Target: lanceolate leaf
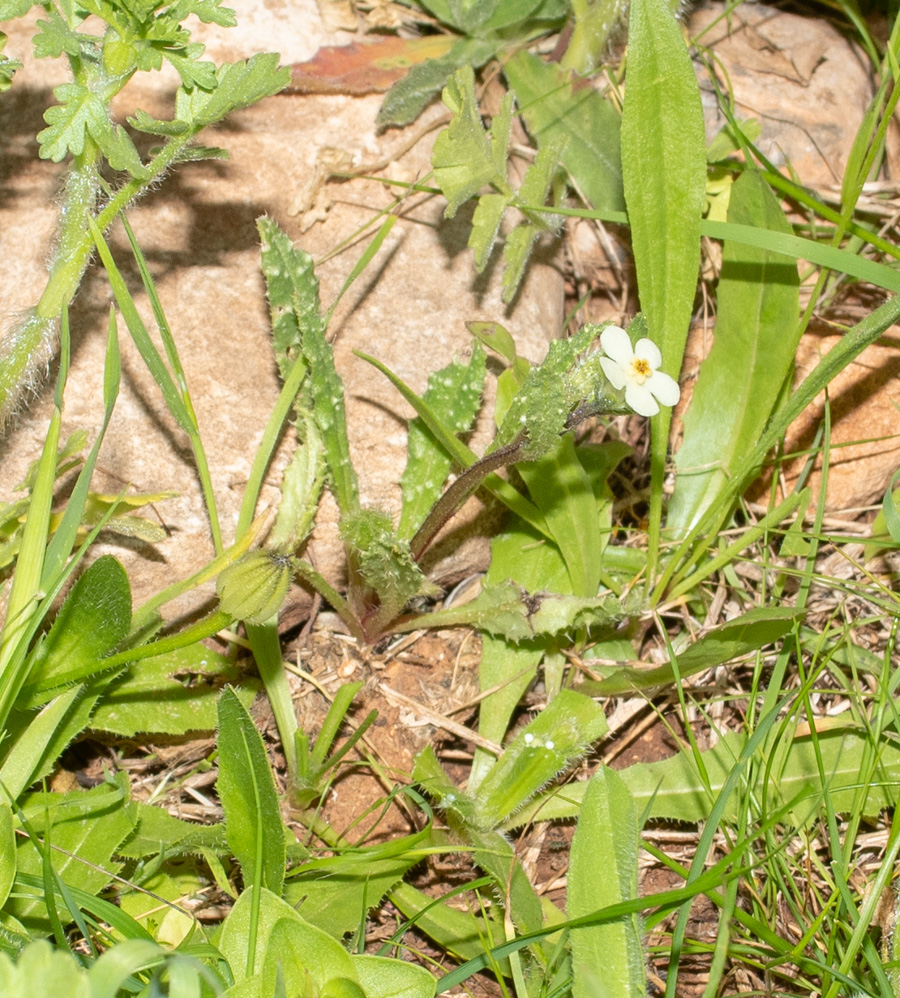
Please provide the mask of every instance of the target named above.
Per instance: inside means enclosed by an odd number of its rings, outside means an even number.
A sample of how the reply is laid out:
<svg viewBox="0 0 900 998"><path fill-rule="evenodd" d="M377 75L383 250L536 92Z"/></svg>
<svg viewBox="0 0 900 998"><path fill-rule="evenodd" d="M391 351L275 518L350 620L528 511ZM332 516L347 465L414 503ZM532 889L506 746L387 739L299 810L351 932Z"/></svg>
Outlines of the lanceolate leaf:
<svg viewBox="0 0 900 998"><path fill-rule="evenodd" d="M769 813L795 800L794 817L799 825L817 814L825 792L835 813L844 813L857 806L861 767L866 753L871 753L871 744L856 732L833 732L820 734L819 743L825 782L820 777L816 749L809 738L782 738L775 746L770 771L758 765L755 780L747 791L759 795L765 792ZM705 821L747 741L744 735L729 734L700 756L706 775L702 778L690 753L682 752L660 762L635 764L620 772L633 797L638 811L648 810L647 818L662 818L695 823ZM878 750L879 761L875 781L871 782L860 812L869 817L897 804L900 781L900 744L884 740ZM518 814L506 827L518 826L534 819L549 820L578 817L587 783L574 783L540 796ZM742 809L734 796L725 806L725 820L736 821Z"/></svg>
<svg viewBox="0 0 900 998"><path fill-rule="evenodd" d="M232 689L226 688L219 701L219 766L217 788L225 813L226 832L229 846L241 865L245 884L263 886L279 896L283 886L285 867L285 840L277 793L263 742L248 713Z"/></svg>
<svg viewBox="0 0 900 998"><path fill-rule="evenodd" d="M569 690L563 690L543 711L520 732L491 769L475 793L475 822L483 829L495 828L526 803L541 788L586 751L591 744L607 732L607 724L603 709L590 698Z"/></svg>
<svg viewBox="0 0 900 998"><path fill-rule="evenodd" d="M586 681L581 689L593 696L611 696L628 695L640 690L650 690L675 684L677 677L684 678L756 651L778 640L788 633L803 616L803 612L793 607L768 607L755 609L710 631L676 656L677 671L672 663L650 669L623 667L597 667L596 672L607 677L598 682Z"/></svg>
<svg viewBox="0 0 900 998"><path fill-rule="evenodd" d="M700 226L705 194L706 168L705 128L698 84L681 32L665 0L634 0L630 9L627 81L621 128L623 180L642 312L646 313L651 337L662 353L662 371L678 379L696 289L700 252ZM661 516L662 483L671 413L665 406L652 422L652 466L650 536L651 573L655 566Z"/></svg>
<svg viewBox="0 0 900 998"><path fill-rule="evenodd" d="M602 765L587 786L572 845L568 877L567 914L570 919L588 915L608 906L637 897L638 848L639 826L634 800L619 774ZM594 998L600 994L614 998L635 998L646 993L646 976L641 941L641 924L637 914L618 920L571 930L574 998Z"/></svg>
<svg viewBox="0 0 900 998"><path fill-rule="evenodd" d="M725 240L717 296L718 312L712 350L701 366L698 381L685 419L683 443L677 455L678 476L668 512L667 525L677 533L687 532L722 493L742 461L755 447L792 369L799 333L799 280L796 263L785 256ZM747 171L733 184L727 220L785 233L793 231L774 195L756 171Z"/></svg>

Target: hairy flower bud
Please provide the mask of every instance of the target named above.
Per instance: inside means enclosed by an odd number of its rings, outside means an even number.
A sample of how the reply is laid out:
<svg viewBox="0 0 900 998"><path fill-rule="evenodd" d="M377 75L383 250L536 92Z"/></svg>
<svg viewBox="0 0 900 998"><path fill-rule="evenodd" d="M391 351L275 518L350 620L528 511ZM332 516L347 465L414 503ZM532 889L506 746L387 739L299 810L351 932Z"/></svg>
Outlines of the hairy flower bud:
<svg viewBox="0 0 900 998"><path fill-rule="evenodd" d="M218 577L217 588L221 609L233 617L249 624L262 624L278 612L285 598L292 576L291 557L260 549L248 553L222 571Z"/></svg>

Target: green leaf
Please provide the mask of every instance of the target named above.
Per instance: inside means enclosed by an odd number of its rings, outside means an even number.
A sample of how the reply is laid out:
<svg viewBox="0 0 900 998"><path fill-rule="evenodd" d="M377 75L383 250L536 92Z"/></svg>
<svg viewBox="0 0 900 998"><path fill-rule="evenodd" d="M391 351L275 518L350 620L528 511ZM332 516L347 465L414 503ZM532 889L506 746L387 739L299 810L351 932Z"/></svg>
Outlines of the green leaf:
<svg viewBox="0 0 900 998"><path fill-rule="evenodd" d="M567 591L582 597L593 597L598 591L604 542L600 529L600 514L592 483L577 456L573 434L565 434L551 452L538 461L518 464L517 470L528 488L531 498L544 515L549 528L566 564L570 585Z"/></svg>
<svg viewBox="0 0 900 998"><path fill-rule="evenodd" d="M351 958L339 943L326 933L296 917L276 920L270 933L261 975L261 994L268 996L276 994L276 980L280 977L287 995L302 995L309 982L319 991L333 978L345 978L355 982L356 974Z"/></svg>
<svg viewBox="0 0 900 998"><path fill-rule="evenodd" d="M574 391L575 383L569 375L577 356L588 349L598 334L600 326L586 325L569 339L551 341L545 358L540 365L530 368L521 387L512 400L489 452L511 443L523 433L527 434L528 441L522 452L522 460L537 460L557 446L559 437L565 431L567 418L572 408L584 397L582 384L577 384L578 392Z"/></svg>
<svg viewBox="0 0 900 998"><path fill-rule="evenodd" d="M333 969L329 976L343 976L355 979L355 971L350 957L337 941L309 924L288 904L266 888L250 887L242 893L224 922L218 944L219 949L230 965L235 982L239 985L245 982L251 985L250 990L240 990L240 995L268 998L276 992L261 990L263 972L249 978L247 972L248 963L259 967L271 959L277 966L278 948L270 945L275 927L285 922L296 924L300 937L299 946L308 941L319 950L319 955L311 954L320 986L326 982L319 977L319 969L323 967L326 973ZM251 930L255 920L257 928L253 958L248 962L248 950L251 943ZM285 944L283 925L279 932L279 944ZM286 941L292 949L297 938L293 936ZM258 901L258 919L254 915L254 907Z"/></svg>
<svg viewBox="0 0 900 998"><path fill-rule="evenodd" d="M140 859L164 853L198 853L206 848L224 854L227 848L224 825L203 825L186 821L168 813L164 808L158 805L135 802L132 806L132 813L136 822L133 832L118 848L117 854L125 858Z"/></svg>
<svg viewBox="0 0 900 998"><path fill-rule="evenodd" d="M239 668L226 657L197 642L177 650L135 661L104 695L91 718L91 728L129 738L145 733L181 735L191 732L213 731L217 723L217 700L223 685L241 680L241 685L235 695L248 708L259 688L258 681L241 677Z"/></svg>
<svg viewBox="0 0 900 998"><path fill-rule="evenodd" d="M423 967L396 959L359 954L352 957L353 964L359 983L367 998L432 998L435 992L435 981L431 974Z"/></svg>
<svg viewBox="0 0 900 998"><path fill-rule="evenodd" d="M0 992L7 998L30 998L35 995L65 995L69 998L93 998L94 994L85 970L68 950L51 946L48 940L42 939L30 943L19 953L15 962L5 953L0 953Z"/></svg>
<svg viewBox="0 0 900 998"><path fill-rule="evenodd" d="M715 504L742 461L755 447L790 374L799 337L799 278L795 262L780 255L726 241L717 293L718 311L712 350L701 365L698 380L684 422L683 442L676 458L678 473L675 489L668 508L667 525L677 533L687 532L710 506ZM786 233L793 231L778 202L762 178L754 171L745 171L733 185L728 214L728 221Z"/></svg>
<svg viewBox="0 0 900 998"><path fill-rule="evenodd" d="M570 76L554 63L546 62L524 49L504 63L504 74L516 96L528 129L541 148L550 143L560 147L560 163L568 172L575 186L593 208L604 211L621 211L624 205L620 141L620 117L614 107L593 87L587 86L574 91Z"/></svg>
<svg viewBox="0 0 900 998"><path fill-rule="evenodd" d="M512 191L506 179L506 150L508 145L511 107L511 97L505 98L503 108L489 132L485 130L475 99L473 69L467 66L457 71L442 92L443 101L453 115L450 125L436 137L431 159L435 178L448 202L444 216L452 218L460 206L490 184L501 194L510 195Z"/></svg>
<svg viewBox="0 0 900 998"><path fill-rule="evenodd" d="M22 792L53 769L61 753L72 739L87 725L96 696L85 703L82 688L73 688L60 695L36 715L31 711L11 714L8 724L13 742L6 752L0 772L0 778L5 794L16 801ZM76 727L72 731L73 719Z"/></svg>
<svg viewBox="0 0 900 998"><path fill-rule="evenodd" d="M208 91L195 87L190 89L180 88L176 95L176 106L177 118L188 123L197 131L220 120L235 110L249 106L264 98L280 92L290 81L290 68L277 66L279 57L276 53L257 54L249 60L220 66L217 71L215 89Z"/></svg>
<svg viewBox="0 0 900 998"><path fill-rule="evenodd" d="M54 871L68 886L93 894L100 893L123 866L113 858L120 844L133 829L133 822L127 804L126 789L128 780L122 775L118 784L105 784L93 790L79 790L69 794L39 793L31 795L22 802L22 807L35 832L52 843L50 857ZM10 897L4 910L33 930L49 931L50 927L44 902L17 896L15 891ZM17 839L17 869L19 874L42 875L42 858L29 837Z"/></svg>
<svg viewBox="0 0 900 998"><path fill-rule="evenodd" d="M311 329L317 337L324 337L326 324L321 312L318 280L315 274L313 258L303 250L295 247L289 238L273 220L263 217L257 223L261 244L261 267L265 278L276 357L282 377L286 377L298 354L305 332Z"/></svg>
<svg viewBox="0 0 900 998"><path fill-rule="evenodd" d="M282 476L281 491L281 500L270 537L270 544L274 550L296 551L310 534L319 506L319 502L326 475L326 465L324 443L315 422L310 413L302 411L297 417L298 433L302 441L295 450L290 463Z"/></svg>
<svg viewBox="0 0 900 998"><path fill-rule="evenodd" d="M863 762L873 751L871 739L852 731L837 731L819 734L817 749L807 737L780 738L770 756L759 759L751 782L743 786L742 799L765 794L769 814L797 799L792 818L797 828L817 818L825 792L835 813L854 812L870 818L897 804L897 788L900 783L900 744L886 739L877 747L878 767L860 804L860 775ZM726 734L713 748L700 753L703 775L698 770L698 763L688 751L658 762L634 764L620 773L635 800L636 807L650 819L659 818L696 823L705 821L744 747L747 738L742 734ZM515 827L534 819L553 820L577 817L585 794L586 783L573 783L537 798L508 824ZM746 821L742 803L734 795L725 803L724 818L729 822ZM825 783L819 773L818 754L821 754Z"/></svg>
<svg viewBox="0 0 900 998"><path fill-rule="evenodd" d="M102 98L81 83L66 83L54 89L54 95L60 103L49 108L43 115L48 127L38 133L37 138L40 143L39 156L59 163L68 153L77 156L82 155L89 137L99 144L110 135L111 128L106 105Z"/></svg>
<svg viewBox="0 0 900 998"><path fill-rule="evenodd" d="M475 824L482 829L495 828L526 804L542 787L567 768L608 730L604 710L590 698L569 690L562 690L545 709L520 732L487 774L475 793Z"/></svg>
<svg viewBox="0 0 900 998"><path fill-rule="evenodd" d="M543 233L552 229L555 219L542 213L535 213L525 210L526 220L517 225L507 238L504 247L504 260L506 264L502 282L503 291L502 298L507 305L511 302L520 283L535 240ZM543 207L556 174L563 145L561 141L549 141L540 147L534 162L527 169L520 188L514 203L535 208Z"/></svg>
<svg viewBox="0 0 900 998"><path fill-rule="evenodd" d="M299 873L285 882L284 899L296 909L305 920L337 939L358 928L372 908L378 906L386 894L401 881L410 868L421 861L421 855L415 854L384 858L351 855L331 867Z"/></svg>
<svg viewBox="0 0 900 998"><path fill-rule="evenodd" d="M587 786L571 847L566 907L568 918L575 919L638 896L638 858L639 826L634 801L620 775L602 765ZM592 998L600 994L614 998L630 998L646 994L646 973L641 941L642 934L639 916L631 915L619 920L570 930L572 952L573 998Z"/></svg>
<svg viewBox="0 0 900 998"><path fill-rule="evenodd" d="M695 296L700 256L700 226L706 187L705 127L697 79L679 26L665 0L636 0L630 7L627 76L621 131L624 194L628 211L641 307L649 322L649 335L662 352L661 370L678 379ZM664 406L651 423L652 455L650 529L650 572L655 573L662 505L662 489L671 412Z"/></svg>
<svg viewBox="0 0 900 998"><path fill-rule="evenodd" d="M407 465L401 477L402 508L396 535L405 539L411 538L439 497L452 465L451 458L419 416L409 422ZM451 434L467 433L471 428L480 406L485 374L485 353L476 343L467 364L454 360L444 368L429 375L427 387L421 398Z"/></svg>
<svg viewBox="0 0 900 998"><path fill-rule="evenodd" d="M5 904L15 879L16 871L16 839L11 805L3 801L0 805L0 907Z"/></svg>
<svg viewBox="0 0 900 998"><path fill-rule="evenodd" d="M280 896L284 880L285 864L285 841L278 797L273 776L262 739L245 707L231 688L226 688L221 695L218 708L219 724L218 734L219 754L217 790L224 810L228 844L241 866L245 885L265 887Z"/></svg>
<svg viewBox="0 0 900 998"><path fill-rule="evenodd" d="M38 5L39 0L0 0L0 20L5 21L14 19L23 16L34 6Z"/></svg>
<svg viewBox="0 0 900 998"><path fill-rule="evenodd" d="M380 606L387 619L393 619L414 595L432 593L434 589L412 557L408 542L395 533L390 516L377 510L363 510L341 519L341 535L366 585L378 595Z"/></svg>
<svg viewBox="0 0 900 998"><path fill-rule="evenodd" d="M344 387L335 367L332 347L325 338L323 327L312 323L304 329L301 348L309 370L309 382L312 395L312 411L323 442L329 473L330 485L343 517L357 514L360 509L357 475L352 464L347 433ZM299 302L297 308L302 311Z"/></svg>
<svg viewBox="0 0 900 998"><path fill-rule="evenodd" d="M37 706L50 700L63 689L104 670L103 657L111 652L129 633L131 621L131 590L126 572L114 557L107 555L96 560L76 582L59 612L47 637L36 653L26 685L21 690L18 707Z"/></svg>
<svg viewBox="0 0 900 998"><path fill-rule="evenodd" d="M586 681L581 689L593 696L618 696L664 688L675 683L678 677L682 679L754 652L781 639L803 618L805 612L793 607L761 607L752 610L709 631L676 656L677 670L671 663L651 669L619 667L595 667L597 673L608 677L598 682Z"/></svg>
<svg viewBox="0 0 900 998"><path fill-rule="evenodd" d="M428 615L429 626L442 627L469 625L516 643L540 636L552 636L571 629L598 624L607 624L621 618L624 612L618 600L610 595L586 598L543 592L530 594L514 582L508 580L502 583L485 587L479 596L457 608L451 607Z"/></svg>
<svg viewBox="0 0 900 998"><path fill-rule="evenodd" d="M22 68L22 62L18 59L0 55L0 93L6 92L12 85L14 75L18 70ZM6 33L0 32L0 54L5 47L7 40Z"/></svg>
<svg viewBox="0 0 900 998"><path fill-rule="evenodd" d="M414 121L445 85L456 70L463 66L480 67L496 54L497 42L466 38L459 40L445 56L413 66L407 74L393 85L386 95L378 114L376 122L379 127L407 125Z"/></svg>

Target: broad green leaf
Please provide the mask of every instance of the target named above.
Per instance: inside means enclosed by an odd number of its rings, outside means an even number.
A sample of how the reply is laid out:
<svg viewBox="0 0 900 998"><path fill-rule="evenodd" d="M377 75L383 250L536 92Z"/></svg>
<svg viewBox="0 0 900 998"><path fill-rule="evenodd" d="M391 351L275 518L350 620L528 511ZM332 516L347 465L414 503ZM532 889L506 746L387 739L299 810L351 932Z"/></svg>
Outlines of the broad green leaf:
<svg viewBox="0 0 900 998"><path fill-rule="evenodd" d="M712 351L703 362L684 422L683 442L676 458L678 470L675 489L668 508L667 525L677 533L686 533L710 506L715 504L744 458L755 447L792 370L799 333L799 278L795 261L780 255L726 241L717 293L717 317ZM728 221L788 233L792 230L776 198L756 171L746 171L733 185L728 214Z"/></svg>
<svg viewBox="0 0 900 998"><path fill-rule="evenodd" d="M575 186L593 208L603 211L621 211L624 207L621 155L619 138L620 116L607 99L589 85L574 92L570 76L554 63L545 61L523 49L504 64L504 73L515 95L528 128L540 147L555 142L561 147L560 161L571 177Z"/></svg>
<svg viewBox="0 0 900 998"><path fill-rule="evenodd" d="M593 696L614 696L629 695L637 691L649 691L673 685L678 677L682 679L749 654L777 641L791 631L797 622L803 618L804 612L793 607L765 607L754 609L709 631L676 656L677 672L672 663L649 669L601 666L594 667L596 673L607 677L597 682L586 680L581 689Z"/></svg>
<svg viewBox="0 0 900 998"><path fill-rule="evenodd" d="M483 634L479 681L481 691L496 690L482 701L479 712L479 734L499 744L503 742L511 717L522 695L532 682L538 665L549 645L547 639L534 639L515 645L501 638ZM569 582L564 559L555 544L543 542L539 534L523 524L515 524L510 530L493 538L491 542L491 562L485 581L487 585L494 585L507 579L512 579L527 589L543 586L553 592L565 592ZM494 762L494 758L482 750L476 750L469 785L474 790Z"/></svg>
<svg viewBox="0 0 900 998"><path fill-rule="evenodd" d="M276 979L281 978L287 995L301 995L311 982L319 993L332 978L344 978L355 982L356 976L351 957L337 941L322 931L298 918L282 918L275 922L270 933L262 970L261 993L267 995L276 995Z"/></svg>
<svg viewBox="0 0 900 998"><path fill-rule="evenodd" d="M156 855L162 852L198 853L205 848L224 853L227 848L224 825L202 825L184 820L170 814L161 806L135 802L131 806L136 823L133 831L116 852L124 858L139 859Z"/></svg>
<svg viewBox="0 0 900 998"><path fill-rule="evenodd" d="M634 801L619 773L602 766L588 783L571 847L566 906L569 919L578 918L638 896L638 844L640 831ZM646 973L641 941L641 924L637 914L619 920L570 930L572 950L573 998L595 998L601 994L610 998L635 998L646 993Z"/></svg>
<svg viewBox="0 0 900 998"><path fill-rule="evenodd" d="M217 723L217 699L223 685L237 681L241 672L234 663L199 642L177 650L134 662L105 694L91 717L91 728L129 738L148 732L179 735L192 731L213 731ZM258 690L258 681L243 679L235 695L248 708Z"/></svg>
<svg viewBox="0 0 900 998"><path fill-rule="evenodd" d="M518 464L517 470L528 488L530 496L543 515L565 562L570 582L566 590L580 597L595 597L599 585L603 547L598 506L592 483L577 456L573 434L565 434L554 449L539 461Z"/></svg>
<svg viewBox="0 0 900 998"><path fill-rule="evenodd" d="M315 870L292 877L285 884L284 897L304 919L337 939L356 929L364 922L369 910L378 905L387 893L401 881L410 868L422 860L420 855L380 859L376 858L368 859L364 865L348 861L345 866Z"/></svg>
<svg viewBox="0 0 900 998"><path fill-rule="evenodd" d="M46 639L38 649L26 684L22 689L18 703L22 707L45 703L66 688L104 670L103 657L111 652L128 635L131 622L131 590L126 572L116 559L108 555L100 558L89 567L75 584L60 610Z"/></svg>
<svg viewBox="0 0 900 998"><path fill-rule="evenodd" d="M245 885L264 887L279 896L284 882L285 862L285 838L278 797L273 776L262 739L246 709L232 688L226 688L221 695L218 708L219 726L218 733L219 755L217 789L225 814L226 833L228 844L241 866Z"/></svg>
<svg viewBox="0 0 900 998"><path fill-rule="evenodd" d="M410 539L439 497L452 465L451 458L419 416L409 422L407 465L401 477L402 507L397 533L400 538ZM429 375L427 388L422 397L437 419L441 420L449 433L458 434L469 432L480 406L485 374L485 353L476 342L467 365L455 360L441 370Z"/></svg>
<svg viewBox="0 0 900 998"><path fill-rule="evenodd" d="M506 151L508 146L511 117L511 96L505 99L503 108L489 131L485 130L475 99L473 69L467 66L457 71L443 90L442 99L453 115L449 126L439 133L435 141L431 158L435 179L448 203L444 216L451 219L461 205L490 185L499 193L509 196L512 192L506 178Z"/></svg>
<svg viewBox="0 0 900 998"><path fill-rule="evenodd" d="M30 711L23 717L13 713L8 723L14 740L7 752L0 768L0 780L5 794L16 800L22 792L51 770L70 740L86 726L90 715L89 709L85 712L77 711L78 700L84 699L82 687L75 687L64 692L45 706L37 715ZM60 745L58 735L68 729L67 719L74 713L79 713L79 727ZM97 699L92 697L91 705Z"/></svg>
<svg viewBox="0 0 900 998"><path fill-rule="evenodd" d="M487 774L475 793L475 821L483 829L495 828L523 806L544 786L570 765L607 731L606 719L602 708L588 697L564 689L546 708L519 733Z"/></svg>
<svg viewBox="0 0 900 998"><path fill-rule="evenodd" d="M114 858L120 844L133 830L133 820L127 807L124 777L119 785L105 784L95 789L67 794L41 793L32 794L21 803L35 833L52 846L50 856L54 871L68 886L92 894L100 893L123 866ZM32 930L48 931L50 927L44 902L16 897L14 892L8 900L5 910ZM18 837L17 842L17 870L19 874L42 875L42 859L30 838Z"/></svg>
<svg viewBox="0 0 900 998"><path fill-rule="evenodd" d="M630 7L628 44L627 83L622 115L621 138L624 193L630 225L641 309L647 316L650 336L662 352L662 371L678 379L696 290L700 253L700 225L706 186L705 128L698 83L679 25L664 0L635 0ZM650 529L651 572L655 569L661 514L662 488L671 412L664 406L651 424L652 459Z"/></svg>
<svg viewBox="0 0 900 998"><path fill-rule="evenodd" d="M350 958L338 943L325 933L310 926L291 906L266 888L248 887L240 896L225 920L218 942L218 948L229 964L236 984L249 983L251 988L239 991L241 995L269 998L273 992L264 995L261 990L263 960L269 948L269 943L274 927L282 920L292 921L302 929L309 929L334 958L333 962L335 967L347 968ZM246 971L256 891L258 891L258 917L255 944L255 958L251 962L261 971L249 979ZM351 968L348 976L354 976ZM335 946L343 956L338 955Z"/></svg>
<svg viewBox="0 0 900 998"><path fill-rule="evenodd" d="M770 759L759 759L760 764L772 762L768 780L762 782L768 771L761 765L756 768L756 780L743 794L766 795L770 813L799 797L793 816L798 827L817 816L822 804L823 794L827 793L835 813L846 813L855 803L860 787L860 771L866 751L871 752L871 742L853 731L823 732L818 738L826 783L820 778L816 750L809 738L783 738L778 741ZM713 748L700 753L706 779L702 778L690 753L683 751L661 762L632 764L620 774L634 797L638 811L648 810L647 817L698 823L706 820L747 740L743 734L727 734ZM897 805L900 780L900 745L885 739L878 747L879 766L859 811L868 818ZM579 781L538 797L506 825L513 828L535 819L553 820L577 817L584 798L586 784ZM727 821L743 820L742 804L732 798L726 804L724 814Z"/></svg>
<svg viewBox="0 0 900 998"><path fill-rule="evenodd" d="M20 952L14 962L6 953L0 953L0 992L6 998L34 998L38 996L64 995L68 998L92 998L93 992L85 970L68 950L52 946L48 940L42 939L31 943Z"/></svg>
<svg viewBox="0 0 900 998"><path fill-rule="evenodd" d="M435 992L435 978L423 967L404 961L360 954L352 957L353 966L357 974L357 978L366 998L432 998Z"/></svg>

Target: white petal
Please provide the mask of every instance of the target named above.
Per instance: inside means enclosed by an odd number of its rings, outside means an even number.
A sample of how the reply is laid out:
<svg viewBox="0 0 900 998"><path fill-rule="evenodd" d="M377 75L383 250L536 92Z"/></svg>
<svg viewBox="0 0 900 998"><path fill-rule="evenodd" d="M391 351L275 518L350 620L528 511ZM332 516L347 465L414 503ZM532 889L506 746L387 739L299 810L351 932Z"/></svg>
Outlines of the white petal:
<svg viewBox="0 0 900 998"><path fill-rule="evenodd" d="M621 390L625 385L627 378L625 372L621 366L612 359L600 357L599 362L606 376L615 389Z"/></svg>
<svg viewBox="0 0 900 998"><path fill-rule="evenodd" d="M645 387L664 405L673 406L680 400L680 388L674 379L660 371L655 371L645 383Z"/></svg>
<svg viewBox="0 0 900 998"><path fill-rule="evenodd" d="M600 335L601 345L605 353L616 361L624 368L630 364L634 356L634 351L629 337L626 331L620 327L612 325L605 328Z"/></svg>
<svg viewBox="0 0 900 998"><path fill-rule="evenodd" d="M642 338L636 343L634 352L636 356L646 360L655 371L660 365L662 361L662 357L658 347L653 341L647 338Z"/></svg>
<svg viewBox="0 0 900 998"><path fill-rule="evenodd" d="M625 401L634 411L643 416L653 416L659 412L659 407L648 388L646 384L642 385L637 385L632 383L627 386L625 394Z"/></svg>

